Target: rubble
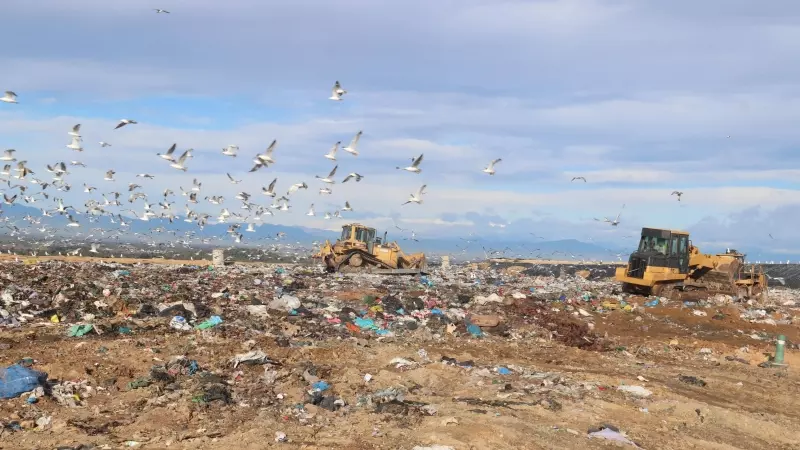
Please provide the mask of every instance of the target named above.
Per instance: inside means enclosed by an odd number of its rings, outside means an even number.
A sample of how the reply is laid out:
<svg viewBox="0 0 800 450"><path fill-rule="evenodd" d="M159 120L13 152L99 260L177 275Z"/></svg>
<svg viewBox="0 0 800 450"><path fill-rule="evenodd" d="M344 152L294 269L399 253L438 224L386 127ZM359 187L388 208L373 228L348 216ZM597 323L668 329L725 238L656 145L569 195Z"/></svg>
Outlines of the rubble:
<svg viewBox="0 0 800 450"><path fill-rule="evenodd" d="M586 429L595 416L581 411L609 404L634 412L630 424L655 418L653 427L686 422L677 410L667 412L676 395L719 395L729 401L736 371L743 371L736 381L749 384L771 370L757 366L778 334L785 334L789 376L798 340L797 318L800 293L777 287L763 304L720 295L688 300L622 294L616 284L589 268L551 275L517 266L450 266L425 276L397 277L329 274L316 267L266 265L182 266L48 261L30 265L8 262L0 264L0 342L4 367L24 367L48 373L0 402L0 438L19 444L34 429L59 446L58 432L102 447L134 442L139 446L161 446L169 442L193 448L231 448L242 439L286 445L314 445L320 448L356 448L356 442L387 448L413 448L396 430L440 430L442 444L419 444L417 448L468 448L472 439L483 439L482 448L502 448L499 435L477 437L466 431L492 417L551 425L532 432L560 448L582 448L590 437L628 442L628 438L609 428L587 433L554 433L554 429ZM659 434L640 425L629 430L645 448L665 448ZM674 363L693 371L691 377L669 370ZM790 436L781 436L787 447L797 442ZM726 428L734 444L742 436ZM346 427L363 428L359 438ZM798 408L783 402L781 412ZM779 406L760 405L775 414Z"/></svg>

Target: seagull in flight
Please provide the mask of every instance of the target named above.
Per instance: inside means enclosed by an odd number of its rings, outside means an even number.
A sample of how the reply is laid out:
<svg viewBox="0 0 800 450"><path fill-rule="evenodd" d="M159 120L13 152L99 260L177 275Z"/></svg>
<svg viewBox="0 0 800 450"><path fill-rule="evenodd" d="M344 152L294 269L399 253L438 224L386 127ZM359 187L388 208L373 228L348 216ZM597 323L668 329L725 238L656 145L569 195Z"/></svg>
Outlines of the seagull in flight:
<svg viewBox="0 0 800 450"><path fill-rule="evenodd" d="M342 183L344 183L351 179L355 178L356 183L357 182L360 182L363 177L363 176L354 172L346 176Z"/></svg>
<svg viewBox="0 0 800 450"><path fill-rule="evenodd" d="M154 9L155 12L159 14L162 13L170 14L170 12L166 10L162 9Z"/></svg>
<svg viewBox="0 0 800 450"><path fill-rule="evenodd" d="M422 185L420 189L418 190L416 194L412 193L413 194L410 194L409 200L402 204L403 205L410 203L415 203L419 204L423 203L422 196L425 192L424 191L426 187L426 185Z"/></svg>
<svg viewBox="0 0 800 450"><path fill-rule="evenodd" d="M287 196L299 189L308 189L307 183L303 182L302 183L298 183L291 186L290 187L287 192Z"/></svg>
<svg viewBox="0 0 800 450"><path fill-rule="evenodd" d="M584 182L588 181L584 178L586 177L578 176L580 177L573 177L571 180L571 182L574 182L576 180L583 180Z"/></svg>
<svg viewBox="0 0 800 450"><path fill-rule="evenodd" d="M342 95L346 94L348 92L347 91L343 89L339 81L336 81L332 90L332 95L328 98L331 100L337 101L341 101L342 99Z"/></svg>
<svg viewBox="0 0 800 450"><path fill-rule="evenodd" d="M223 149L222 154L228 156L236 157L239 149L239 147L235 145L229 145Z"/></svg>
<svg viewBox="0 0 800 450"><path fill-rule="evenodd" d="M154 179L154 176L150 174L143 173L141 174L137 174L136 177L146 178L149 179Z"/></svg>
<svg viewBox="0 0 800 450"><path fill-rule="evenodd" d="M415 159L412 160L412 162L411 166L405 168L397 167L395 169L404 170L418 174L422 171L419 167L419 166L423 159L424 154L421 154L420 156Z"/></svg>
<svg viewBox="0 0 800 450"><path fill-rule="evenodd" d="M274 198L276 195L274 191L275 186L277 181L276 177L270 184L267 189L262 187L262 192L263 194Z"/></svg>
<svg viewBox="0 0 800 450"><path fill-rule="evenodd" d="M681 197L683 194L683 192L678 191L674 191L670 194L672 195L676 195L679 202L681 201Z"/></svg>
<svg viewBox="0 0 800 450"><path fill-rule="evenodd" d="M5 95L2 97L0 97L0 101L7 103L18 103L17 99L17 95L15 92L11 91L5 91Z"/></svg>
<svg viewBox="0 0 800 450"><path fill-rule="evenodd" d="M104 180L109 181L115 181L114 178L114 174L117 173L113 170L110 170L106 172L106 174Z"/></svg>
<svg viewBox="0 0 800 450"><path fill-rule="evenodd" d="M315 216L314 205L313 203L312 203L308 212L306 215L309 216Z"/></svg>
<svg viewBox="0 0 800 450"><path fill-rule="evenodd" d="M77 161L70 161L70 165L84 167L84 168L86 167L84 163Z"/></svg>
<svg viewBox="0 0 800 450"><path fill-rule="evenodd" d="M70 132L68 132L68 135L79 138L81 138L81 136L79 133L81 126L81 124L77 124L73 126Z"/></svg>
<svg viewBox="0 0 800 450"><path fill-rule="evenodd" d="M100 141L99 144L102 148L109 147L112 145L104 141Z"/></svg>
<svg viewBox="0 0 800 450"><path fill-rule="evenodd" d="M335 180L333 180L333 176L334 176L338 168L337 164L331 171L327 177L314 176L319 179L323 182L326 183L331 184L335 183Z"/></svg>
<svg viewBox="0 0 800 450"><path fill-rule="evenodd" d="M13 162L18 160L13 156L13 153L17 150L11 149L7 149L9 150L5 150L2 157L0 157L0 161L9 161Z"/></svg>
<svg viewBox="0 0 800 450"><path fill-rule="evenodd" d="M354 155L354 156L358 156L359 153L357 149L357 145L361 136L363 132L359 131L351 141L350 144L345 147L341 148L343 150Z"/></svg>
<svg viewBox="0 0 800 450"><path fill-rule="evenodd" d="M130 119L122 119L115 128L116 129L118 129L124 126L131 124L135 124L139 123L134 120Z"/></svg>
<svg viewBox="0 0 800 450"><path fill-rule="evenodd" d="M177 144L173 144L168 150L165 154L157 153L157 155L164 159L169 160L167 161L175 162L174 157L172 156L176 148Z"/></svg>
<svg viewBox="0 0 800 450"><path fill-rule="evenodd" d="M353 210L350 205L348 200L347 202L346 200L345 205L341 210L342 211L351 211Z"/></svg>
<svg viewBox="0 0 800 450"><path fill-rule="evenodd" d="M488 165L482 172L486 173L490 175L494 175L495 173L494 165L502 161L503 160L499 158L490 162Z"/></svg>
<svg viewBox="0 0 800 450"><path fill-rule="evenodd" d="M232 184L237 184L242 182L242 180L236 180L228 173L226 173L227 176Z"/></svg>
<svg viewBox="0 0 800 450"><path fill-rule="evenodd" d="M334 144L329 152L323 156L329 160L336 161L336 155L338 148L341 143L341 141L339 141Z"/></svg>
<svg viewBox="0 0 800 450"><path fill-rule="evenodd" d="M187 169L185 165L186 158L190 156L190 151L191 153L192 149L188 149L190 150L187 150L179 157L177 161L170 165L170 167L180 170L185 172Z"/></svg>
<svg viewBox="0 0 800 450"><path fill-rule="evenodd" d="M618 226L621 213L621 210L613 221L612 221L607 218L603 218L602 222L608 223L613 226ZM599 221L601 220L596 218L593 220ZM623 204L622 209L624 209L625 205L624 206Z"/></svg>
<svg viewBox="0 0 800 450"><path fill-rule="evenodd" d="M263 162L269 164L274 164L275 160L271 157L277 145L277 140L273 140L266 150L264 154L257 155L257 158Z"/></svg>
<svg viewBox="0 0 800 450"><path fill-rule="evenodd" d="M81 143L81 138L79 137L75 137L73 136L70 144L66 145L67 148L80 152L84 151L83 150Z"/></svg>

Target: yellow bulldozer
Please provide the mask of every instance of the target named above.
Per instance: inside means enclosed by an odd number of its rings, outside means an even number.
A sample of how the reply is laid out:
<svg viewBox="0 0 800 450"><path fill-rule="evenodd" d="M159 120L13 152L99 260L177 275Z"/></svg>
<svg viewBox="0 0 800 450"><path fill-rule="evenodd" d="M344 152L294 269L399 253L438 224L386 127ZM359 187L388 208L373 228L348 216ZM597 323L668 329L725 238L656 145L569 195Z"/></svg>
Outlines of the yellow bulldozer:
<svg viewBox="0 0 800 450"><path fill-rule="evenodd" d="M639 246L630 256L627 265L616 269L615 280L622 283L623 292L670 297L674 292L701 291L708 293L721 293L738 296L743 298L767 295L767 278L760 266L745 263L745 255L733 249L728 249L722 254L704 254L691 243L688 232L675 230L648 228L642 228Z"/></svg>
<svg viewBox="0 0 800 450"><path fill-rule="evenodd" d="M333 244L327 239L314 258L319 258L323 260L329 272L354 273L416 274L424 273L428 269L424 253L405 254L396 242L386 242L386 232L382 238L376 236L376 229L356 223L343 225L341 237Z"/></svg>

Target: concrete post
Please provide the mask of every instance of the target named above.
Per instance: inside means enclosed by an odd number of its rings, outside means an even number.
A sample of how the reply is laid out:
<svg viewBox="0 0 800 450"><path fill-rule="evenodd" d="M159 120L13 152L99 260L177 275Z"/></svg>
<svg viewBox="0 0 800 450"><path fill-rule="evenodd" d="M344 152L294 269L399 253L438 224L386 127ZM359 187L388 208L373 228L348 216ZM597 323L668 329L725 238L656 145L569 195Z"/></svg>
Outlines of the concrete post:
<svg viewBox="0 0 800 450"><path fill-rule="evenodd" d="M224 262L225 258L223 249L213 249L212 254L212 264L215 269L219 269L224 268Z"/></svg>
<svg viewBox="0 0 800 450"><path fill-rule="evenodd" d="M444 269L448 269L450 266L450 260L448 255L446 255L441 257L441 268Z"/></svg>

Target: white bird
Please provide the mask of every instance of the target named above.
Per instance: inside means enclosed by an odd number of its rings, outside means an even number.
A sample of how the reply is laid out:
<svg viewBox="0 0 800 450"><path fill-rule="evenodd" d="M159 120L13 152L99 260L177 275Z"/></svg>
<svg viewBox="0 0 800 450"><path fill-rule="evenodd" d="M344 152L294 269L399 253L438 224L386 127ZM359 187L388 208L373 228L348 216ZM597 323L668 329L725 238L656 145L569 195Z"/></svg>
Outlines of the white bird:
<svg viewBox="0 0 800 450"><path fill-rule="evenodd" d="M177 162L172 163L170 166L171 167L185 172L187 169L185 166L185 162L187 158L192 150L193 149L188 149L190 150L186 150L178 159Z"/></svg>
<svg viewBox="0 0 800 450"><path fill-rule="evenodd" d="M576 180L583 180L585 183L586 181L585 177L579 176L578 177L574 177L571 179L571 183L572 182Z"/></svg>
<svg viewBox="0 0 800 450"><path fill-rule="evenodd" d="M257 160L256 163L260 162L263 165L274 164L275 160L271 157L277 145L277 140L273 140L273 141L266 150L264 154L258 154L256 157Z"/></svg>
<svg viewBox="0 0 800 450"><path fill-rule="evenodd" d="M124 126L131 124L135 124L139 123L134 120L130 119L122 119L115 128L116 129L118 129Z"/></svg>
<svg viewBox="0 0 800 450"><path fill-rule="evenodd" d="M7 149L9 150L5 150L2 157L0 157L0 161L17 161L17 160L13 155L13 153L17 150L13 149Z"/></svg>
<svg viewBox="0 0 800 450"><path fill-rule="evenodd" d="M67 214L67 218L69 222L67 225L67 226L72 227L78 227L80 224L69 214Z"/></svg>
<svg viewBox="0 0 800 450"><path fill-rule="evenodd" d="M352 209L349 203L349 201L346 201L345 204L345 206L340 210L345 211L352 211Z"/></svg>
<svg viewBox="0 0 800 450"><path fill-rule="evenodd" d="M274 189L277 181L276 177L270 184L267 189L262 187L262 193L270 197L275 197L276 193L275 195Z"/></svg>
<svg viewBox="0 0 800 450"><path fill-rule="evenodd" d="M331 219L331 214L327 212L326 212L324 216L324 219L328 219L327 220Z"/></svg>
<svg viewBox="0 0 800 450"><path fill-rule="evenodd" d="M167 161L175 162L174 157L171 155L174 153L177 144L173 144L168 150L165 154L157 153L157 155L164 159L169 160Z"/></svg>
<svg viewBox="0 0 800 450"><path fill-rule="evenodd" d="M420 155L420 156L412 161L412 165L406 168L396 167L396 169L404 170L415 173L419 174L422 170L417 166L419 166L423 159L423 154Z"/></svg>
<svg viewBox="0 0 800 450"><path fill-rule="evenodd" d="M255 232L254 224L253 223L249 223L247 228L246 231L249 232Z"/></svg>
<svg viewBox="0 0 800 450"><path fill-rule="evenodd" d="M357 149L357 145L362 134L362 131L359 131L351 141L349 145L341 149L343 150L354 155L354 156L358 156L359 153Z"/></svg>
<svg viewBox="0 0 800 450"><path fill-rule="evenodd" d="M153 10L157 13L163 13L170 14L170 12L166 10L160 9L155 9Z"/></svg>
<svg viewBox="0 0 800 450"><path fill-rule="evenodd" d="M228 156L236 157L239 149L239 147L235 145L229 145L223 149L222 154Z"/></svg>
<svg viewBox="0 0 800 450"><path fill-rule="evenodd" d="M82 136L79 133L81 125L82 124L77 124L73 126L71 131L67 133L69 134L68 135L79 138Z"/></svg>
<svg viewBox="0 0 800 450"><path fill-rule="evenodd" d="M333 176L334 176L338 168L337 164L331 171L327 177L314 176L319 179L323 182L326 183L331 184L335 183L335 180L333 180Z"/></svg>
<svg viewBox="0 0 800 450"><path fill-rule="evenodd" d="M93 244L95 243L91 244L91 248L90 248L89 252L94 253L98 253L97 244Z"/></svg>
<svg viewBox="0 0 800 450"><path fill-rule="evenodd" d="M298 190L299 189L307 189L308 187L306 183L302 182L303 183L298 183L293 185L288 189L287 194L288 195Z"/></svg>
<svg viewBox="0 0 800 450"><path fill-rule="evenodd" d="M604 217L602 221L606 223L608 223L613 226L618 226L619 222L620 224L619 219L621 215L621 210L613 221L608 219ZM600 220L596 218L593 220L599 221L601 221ZM622 209L624 209L625 205L623 203Z"/></svg>
<svg viewBox="0 0 800 450"><path fill-rule="evenodd" d="M102 148L109 147L112 145L104 141L100 141L99 144Z"/></svg>
<svg viewBox="0 0 800 450"><path fill-rule="evenodd" d="M198 182L198 181L195 177L192 181L193 185L191 189L193 191L198 192L201 190L202 182Z"/></svg>
<svg viewBox="0 0 800 450"><path fill-rule="evenodd" d="M17 98L17 94L12 91L5 91L5 95L2 97L0 97L0 101L7 103L18 103Z"/></svg>
<svg viewBox="0 0 800 450"><path fill-rule="evenodd" d="M66 145L66 147L75 151L82 152L83 150L82 146L81 145L81 139L78 137L72 137L72 141L70 144Z"/></svg>
<svg viewBox="0 0 800 450"><path fill-rule="evenodd" d="M410 203L415 203L419 204L423 203L422 196L425 192L424 191L427 185L423 185L417 192L416 194L412 193L409 198L410 199L406 202L402 204L404 205Z"/></svg>
<svg viewBox="0 0 800 450"><path fill-rule="evenodd" d="M315 216L314 205L313 203L312 203L308 212L306 215L309 216Z"/></svg>
<svg viewBox="0 0 800 450"><path fill-rule="evenodd" d="M332 190L329 188L320 188L319 190L319 194L332 194Z"/></svg>
<svg viewBox="0 0 800 450"><path fill-rule="evenodd" d="M346 94L348 92L342 88L340 82L336 81L332 89L332 93L331 97L329 97L330 100L339 101L343 100L342 99L342 95Z"/></svg>
<svg viewBox="0 0 800 450"><path fill-rule="evenodd" d="M343 181L344 184L346 182L353 178L355 178L356 183L357 182L360 182L363 177L363 176L354 172L347 175Z"/></svg>
<svg viewBox="0 0 800 450"><path fill-rule="evenodd" d="M482 172L486 173L490 175L494 175L495 173L494 165L502 161L503 160L499 158L490 162L488 165Z"/></svg>
<svg viewBox="0 0 800 450"><path fill-rule="evenodd" d="M77 161L72 161L71 160L70 165L84 167L84 168L86 167L84 163Z"/></svg>
<svg viewBox="0 0 800 450"><path fill-rule="evenodd" d="M683 194L683 192L678 191L674 191L670 194L672 195L676 195L679 202L681 201L681 197Z"/></svg>
<svg viewBox="0 0 800 450"><path fill-rule="evenodd" d="M141 174L137 174L136 177L146 178L149 179L154 179L154 176L150 174L143 173Z"/></svg>
<svg viewBox="0 0 800 450"><path fill-rule="evenodd" d="M237 184L242 182L242 180L236 180L228 173L226 173L227 176L232 184Z"/></svg>
<svg viewBox="0 0 800 450"><path fill-rule="evenodd" d="M106 172L106 174L104 180L110 181L114 181L114 177L115 171L111 170L110 170Z"/></svg>
<svg viewBox="0 0 800 450"><path fill-rule="evenodd" d="M338 148L341 143L341 141L337 141L333 146L329 152L324 157L330 160L335 161L336 161L336 155Z"/></svg>

